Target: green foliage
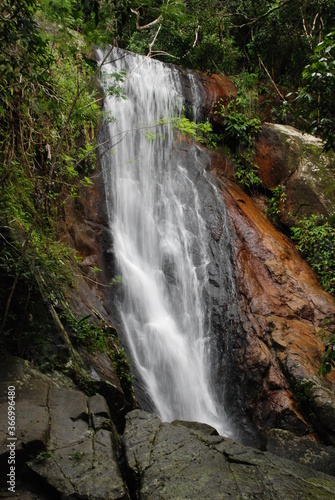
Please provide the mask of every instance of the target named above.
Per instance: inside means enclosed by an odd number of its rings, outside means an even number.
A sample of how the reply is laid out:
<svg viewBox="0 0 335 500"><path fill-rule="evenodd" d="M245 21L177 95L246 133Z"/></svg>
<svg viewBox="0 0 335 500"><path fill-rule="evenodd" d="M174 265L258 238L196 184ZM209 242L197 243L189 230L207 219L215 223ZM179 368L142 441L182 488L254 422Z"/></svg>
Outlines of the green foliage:
<svg viewBox="0 0 335 500"><path fill-rule="evenodd" d="M74 345L82 346L90 352L109 352L111 345L111 340L115 338L111 329L106 326L101 324L99 325L94 324L90 319L91 315L78 319L77 319L68 311L64 311L61 316L65 322L66 327L69 329L73 337L73 341Z"/></svg>
<svg viewBox="0 0 335 500"><path fill-rule="evenodd" d="M62 235L57 222L62 219L64 205L69 197L78 197L78 185L88 188L93 184L88 175L93 171L97 144L95 131L102 116L99 104L101 97L97 92L95 63L88 58L88 46L91 42L88 26L95 11L96 1L82 2L71 0L42 0L40 8L37 0L5 0L0 7L0 147L0 273L8 278L7 287L1 294L2 331L8 318L13 315L10 310L12 299L17 300L16 286L23 286L29 302L31 283L38 289L41 281L56 296L73 284L73 252L61 241ZM120 85L126 77L124 73L116 74L108 91L113 95L123 97ZM11 329L14 322L14 316L7 326ZM20 345L23 333L18 333Z"/></svg>
<svg viewBox="0 0 335 500"><path fill-rule="evenodd" d="M252 71L257 70L261 61L260 72L266 67L268 72L277 83L297 86L300 80L302 71L315 47L323 36L334 27L334 0L320 0L313 2L306 0L277 1L269 0L264 1L258 0L254 1L246 0L227 0L225 6L230 16L231 26L230 34L234 39L236 43L247 55L247 64Z"/></svg>
<svg viewBox="0 0 335 500"><path fill-rule="evenodd" d="M139 53L147 53L150 45L153 41L159 27L159 34L155 40L152 49L152 55L172 60L186 67L199 69L203 71L216 72L221 71L227 74L235 74L241 54L230 35L224 17L224 7L214 0L207 0L203 3L199 0L174 0L159 2L148 1L142 2L132 2L132 13L129 24L132 28L128 40L126 35L123 39L128 49ZM142 29L136 29L136 10L139 14L139 24ZM143 28L156 20L158 21L147 28Z"/></svg>
<svg viewBox="0 0 335 500"><path fill-rule="evenodd" d="M14 277L19 269L19 257L21 252L23 239L29 234L24 266L21 272L27 279L34 280L34 275L38 273L51 283L55 291L72 282L73 278L73 272L71 263L74 252L70 248L53 237L55 230L55 223L48 213L43 211L38 212L34 198L39 191L43 188L40 184L40 179L26 176L26 170L22 164L16 164L11 173L10 179L6 184L6 189L2 193L1 214L0 218L3 228L11 228L10 240L12 241L11 245L3 246L0 252L0 269L6 269L7 274Z"/></svg>
<svg viewBox="0 0 335 500"><path fill-rule="evenodd" d="M284 205L287 198L286 187L281 185L279 185L273 189L271 197L267 199L268 206L265 212L267 216L271 218L274 222L278 221L281 210L281 206Z"/></svg>
<svg viewBox="0 0 335 500"><path fill-rule="evenodd" d="M159 139L164 140L164 136L163 135L159 133L155 133L150 131L146 131L145 134L146 139L148 139L150 141L156 141L154 140Z"/></svg>
<svg viewBox="0 0 335 500"><path fill-rule="evenodd" d="M91 316L86 316L79 319L75 318L70 311L65 310L61 315L66 327L70 332L75 346L80 346L92 353L99 352L105 352L109 354L117 375L124 390L132 392L132 382L133 378L130 372L130 365L129 360L123 348L119 346L119 342L113 330L105 324L96 325L91 320Z"/></svg>
<svg viewBox="0 0 335 500"><path fill-rule="evenodd" d="M317 45L311 58L310 63L305 68L302 74L302 84L297 97L301 112L309 121L308 127L304 126L311 132L321 134L325 145L325 149L335 149L335 104L334 100L335 86L335 30L325 36L324 40Z"/></svg>
<svg viewBox="0 0 335 500"><path fill-rule="evenodd" d="M232 155L232 157L234 162L236 177L239 184L244 188L249 191L260 186L261 182L257 174L258 166L253 162L254 152L248 153L249 152L243 153L238 152Z"/></svg>
<svg viewBox="0 0 335 500"><path fill-rule="evenodd" d="M73 452L69 454L69 459L72 460L81 460L85 454L85 452L81 452L77 451L78 452Z"/></svg>
<svg viewBox="0 0 335 500"><path fill-rule="evenodd" d="M46 451L42 451L40 452L39 452L35 459L35 462L40 464L44 463L53 456L52 452Z"/></svg>
<svg viewBox="0 0 335 500"><path fill-rule="evenodd" d="M2 114L2 119L9 118L6 114L8 111L13 109L13 100L21 92L25 90L28 91L29 86L28 82L33 82L40 83L44 81L45 74L41 70L41 68L47 68L52 61L52 57L47 47L47 43L34 17L38 6L37 0L3 0L0 7L0 117Z"/></svg>
<svg viewBox="0 0 335 500"><path fill-rule="evenodd" d="M249 149L253 146L255 137L261 129L261 123L259 117L250 117L244 113L235 108L235 109L228 105L226 112L223 107L221 110L221 114L223 123L225 127L225 134L228 140L238 141L242 147Z"/></svg>
<svg viewBox="0 0 335 500"><path fill-rule="evenodd" d="M307 261L316 272L324 289L330 293L335 294L335 229L331 223L323 216L311 215L309 218L305 217L299 223L298 227L291 228L292 234L292 239L297 242L297 247Z"/></svg>
<svg viewBox="0 0 335 500"><path fill-rule="evenodd" d="M254 147L255 138L261 129L261 122L259 117L254 114L251 105L251 97L243 87L238 91L235 101L234 99L226 106L219 102L216 112L220 117L222 121L224 129L224 141L230 149L234 163L237 180L243 187L250 190L260 185L260 181L257 175L257 166L254 162L254 158L255 154Z"/></svg>
<svg viewBox="0 0 335 500"><path fill-rule="evenodd" d="M122 277L120 276L115 276L110 283L110 286L114 286L120 284L122 281Z"/></svg>
<svg viewBox="0 0 335 500"><path fill-rule="evenodd" d="M130 371L130 365L129 360L123 348L118 346L117 347L112 354L112 362L118 377L124 390L131 390L132 386L133 377Z"/></svg>
<svg viewBox="0 0 335 500"><path fill-rule="evenodd" d="M182 115L180 118L176 118L172 120L172 125L183 134L188 136L192 138L196 141L209 147L216 147L218 139L218 135L213 132L212 126L208 120L202 123L196 123L188 119L186 116Z"/></svg>
<svg viewBox="0 0 335 500"><path fill-rule="evenodd" d="M311 414L311 405L313 393L313 389L317 386L317 383L312 379L305 378L294 384L292 388L293 389L293 393L301 411L304 414Z"/></svg>
<svg viewBox="0 0 335 500"><path fill-rule="evenodd" d="M105 0L101 1L97 0L40 0L41 6L40 8L44 18L51 22L56 23L58 32L69 34L74 38L76 37L76 32L81 34L82 40L81 44L85 40L87 44L103 45L110 42L112 37L116 36L116 9L113 1Z"/></svg>

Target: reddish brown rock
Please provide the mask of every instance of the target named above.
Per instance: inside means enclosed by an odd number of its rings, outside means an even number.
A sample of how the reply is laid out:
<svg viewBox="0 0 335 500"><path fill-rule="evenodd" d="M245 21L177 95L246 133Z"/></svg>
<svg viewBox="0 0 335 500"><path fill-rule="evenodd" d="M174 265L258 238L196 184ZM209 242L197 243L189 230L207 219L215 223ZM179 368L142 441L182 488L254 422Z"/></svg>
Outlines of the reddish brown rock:
<svg viewBox="0 0 335 500"><path fill-rule="evenodd" d="M99 170L92 178L93 185L89 186L79 186L79 198L68 198L63 208L63 217L59 224L60 231L63 235L63 240L76 250L77 254L81 260L80 269L76 277L79 284L79 292L78 297L81 303L86 305L86 311L83 307L82 315L87 314L88 310L93 309L97 311L98 316L104 317L108 315L102 304L107 280L104 274L104 254L108 251L109 241L109 233L105 211L104 188L102 178L102 174ZM81 305L77 303L77 309L80 309ZM93 305L89 304L92 299Z"/></svg>
<svg viewBox="0 0 335 500"><path fill-rule="evenodd" d="M279 132L274 129L271 125L263 124L262 130L257 139L256 146L256 153L255 162L259 168L258 170L258 174L265 186L270 189L273 189L283 182L286 182L290 175L294 172L298 165L288 164L289 144L281 142Z"/></svg>
<svg viewBox="0 0 335 500"><path fill-rule="evenodd" d="M204 115L210 118L221 125L221 121L219 115L215 113L218 103L226 106L230 100L236 97L237 89L230 78L226 77L226 76L214 74L210 76L209 75L202 74L201 79L206 91L206 96L202 106Z"/></svg>
<svg viewBox="0 0 335 500"><path fill-rule="evenodd" d="M109 253L111 243L106 211L105 193L101 169L97 167L95 172L91 177L92 184L88 186L78 185L79 198L68 198L63 208L63 217L59 224L59 229L62 234L62 240L67 242L70 247L74 248L81 261L75 273L76 287L67 287L66 296L72 312L77 320L82 318L89 317L91 322L99 326L104 326L110 335L117 336L110 308L111 307L110 292L112 288L110 284L113 274L111 270L112 264L112 259ZM91 353L82 348L76 348L80 356L80 361L85 374L85 382L90 392L98 392L104 396L111 412L111 417L119 432L123 430L125 414L136 406L133 394L128 385L123 389L116 371L111 354L100 352Z"/></svg>
<svg viewBox="0 0 335 500"><path fill-rule="evenodd" d="M241 321L243 326L240 338L236 338L235 361L236 374L243 391L246 406L256 426L261 432L277 427L291 431L298 435L312 432L313 425L322 429L327 441L334 442L335 415L330 409L334 404L334 373L323 381L317 374L321 361L323 346L317 333L322 327L324 318L335 316L335 302L332 296L322 290L314 273L298 253L290 240L276 230L252 200L237 186L225 177L225 173L219 170L219 162L213 162L213 172L222 180L222 191L236 235L235 242L235 270L242 315Z"/></svg>

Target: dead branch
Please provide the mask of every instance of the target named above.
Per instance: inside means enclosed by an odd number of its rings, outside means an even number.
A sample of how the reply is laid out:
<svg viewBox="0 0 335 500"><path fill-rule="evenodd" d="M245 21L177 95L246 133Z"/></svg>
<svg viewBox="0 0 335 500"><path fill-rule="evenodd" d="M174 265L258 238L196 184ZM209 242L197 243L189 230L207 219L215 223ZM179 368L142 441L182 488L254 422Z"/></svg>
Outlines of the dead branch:
<svg viewBox="0 0 335 500"><path fill-rule="evenodd" d="M257 18L250 19L246 22L242 24L238 25L232 25L232 27L237 28L242 28L246 26L251 26L255 24L259 21L263 19L271 14L275 11L278 10L283 7L287 4L290 3L290 0L285 0L280 4L268 10L268 11L261 15L256 17Z"/></svg>
<svg viewBox="0 0 335 500"><path fill-rule="evenodd" d="M140 14L139 10L136 10L131 8L131 12L135 14L136 16L136 29L139 31L145 30L150 28L155 25L163 19L162 13L153 21L143 26L140 25Z"/></svg>
<svg viewBox="0 0 335 500"><path fill-rule="evenodd" d="M280 91L278 87L274 81L264 63L258 53L257 54L258 58L261 65L265 71L271 81L271 82L275 88L277 92L283 101L285 101L286 100L282 93Z"/></svg>

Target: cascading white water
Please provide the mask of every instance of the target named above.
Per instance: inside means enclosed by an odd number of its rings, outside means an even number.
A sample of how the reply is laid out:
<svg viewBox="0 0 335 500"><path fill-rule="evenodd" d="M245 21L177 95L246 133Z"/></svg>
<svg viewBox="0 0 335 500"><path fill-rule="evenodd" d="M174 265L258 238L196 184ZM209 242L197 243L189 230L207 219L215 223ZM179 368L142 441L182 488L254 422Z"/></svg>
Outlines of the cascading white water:
<svg viewBox="0 0 335 500"><path fill-rule="evenodd" d="M128 77L123 84L127 99L105 98L105 110L111 112L118 122L108 124L112 143L118 143L110 155L105 153L103 163L110 223L113 239L113 250L122 280L123 296L119 308L130 354L161 419L168 422L177 419L205 422L213 426L222 434L229 434L223 410L217 402L211 389L208 340L210 324L203 295L208 282L206 267L210 261L206 244L208 236L201 216L197 190L176 152L174 146L175 137L171 125L157 125L157 121L181 114L183 102L179 73L175 68L151 59L114 49L108 61L113 61L103 65L102 85L108 85L109 76L123 68ZM195 80L190 80L191 88L196 88ZM104 56L100 53L100 64Z"/></svg>

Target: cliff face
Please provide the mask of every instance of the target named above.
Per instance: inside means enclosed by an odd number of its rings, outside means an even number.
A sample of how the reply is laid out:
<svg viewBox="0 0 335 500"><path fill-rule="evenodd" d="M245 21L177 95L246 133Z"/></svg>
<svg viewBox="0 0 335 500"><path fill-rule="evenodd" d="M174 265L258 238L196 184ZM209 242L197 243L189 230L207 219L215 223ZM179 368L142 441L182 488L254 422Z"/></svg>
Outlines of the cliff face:
<svg viewBox="0 0 335 500"><path fill-rule="evenodd" d="M329 444L335 442L335 423L334 374L329 375L326 380L317 375L324 347L318 334L323 328L325 319L335 317L335 303L333 297L322 290L314 273L298 253L290 240L274 228L259 206L259 200L253 200L231 181L233 171L229 158L209 153L202 148L198 155L204 157L205 167L216 180L227 209L227 222L222 219L205 189L198 185L204 208L203 215L212 238L211 248L214 255L214 264L211 269L212 294L215 300L216 287L227 287L226 279L218 270L224 252L230 253L235 276L239 312L230 315L223 321L213 321L218 355L213 357L216 372L215 381L229 405L231 419L239 418L243 436L250 435L250 424L264 438L271 429L283 429L300 436L316 433ZM113 258L110 251L112 243L106 219L104 188L100 174L93 177L94 187L78 203L70 202L65 209L65 232L83 258L81 265L84 277L80 281L79 294L72 297L74 305L83 314L93 310L108 322L113 324L113 287L104 286L113 278ZM328 196L318 172L322 168L324 180L330 178L333 165L331 157L322 155L320 141L302 135L293 128L266 124L256 146L260 176L265 186L271 188L285 181L288 187L287 207L296 204L307 205L295 198L294 176L299 176L301 182L309 183L311 205L316 196L330 214L333 209L332 198ZM206 84L206 93L203 97L203 112L210 115L218 99L227 99L235 94L234 86L226 79L212 77ZM232 241L224 247L218 245L225 224L229 225ZM178 144L179 154L187 160L189 143L183 140ZM223 317L218 303L213 309L213 317ZM97 280L92 270L95 265L104 271ZM229 361L222 356L228 345L231 355ZM282 218L287 217L287 211L282 211ZM311 161L321 159L321 165ZM96 281L103 281L103 286L97 285Z"/></svg>
<svg viewBox="0 0 335 500"><path fill-rule="evenodd" d="M241 325L232 341L233 349L233 364L236 376L240 403L252 417L252 421L263 434L273 428L287 429L301 436L316 430L329 442L334 443L334 420L330 417L335 407L334 395L332 391L334 378L333 373L326 381L317 375L323 349L318 333L322 328L324 319L333 317L335 310L334 299L321 289L313 272L297 252L291 242L274 228L255 203L235 185L222 177L222 172L216 163L215 172L221 180L221 191L229 210L229 214L236 233L234 244L236 282L240 299Z"/></svg>
<svg viewBox="0 0 335 500"><path fill-rule="evenodd" d="M324 349L320 336L328 319L334 318L335 304L333 297L322 290L314 273L301 257L290 240L276 229L264 214L264 197L248 197L234 182L235 175L231 159L223 154L213 155L209 169L217 182L227 209L227 222L231 227L230 235L233 249L232 266L234 270L239 307L239 315L230 329L223 323L216 333L218 337L217 349L223 351L229 346L231 357L222 370L221 384L225 386L225 399L231 415L238 414L242 426L253 424L264 438L271 429L284 429L300 436L317 433L328 443L334 444L335 421L332 416L334 408L334 373L325 379L317 375ZM304 215L319 214L330 215L334 214L334 156L323 152L321 141L307 134L302 134L292 127L265 123L257 139L255 162L258 166L258 174L265 189L272 190L279 186L285 193L285 201L279 203L279 221L286 225L293 225ZM216 102L226 103L236 95L236 89L226 77L202 78L206 90L201 111L220 125L220 118L215 112ZM211 232L214 241L220 232L220 220L215 220L216 230ZM208 228L213 227L213 217L206 217ZM213 260L220 261L217 249ZM220 286L225 288L225 283L221 280ZM216 381L220 385L220 376Z"/></svg>
<svg viewBox="0 0 335 500"><path fill-rule="evenodd" d="M262 443L263 448L334 475L335 416L334 373L323 379L317 375L324 347L318 335L325 319L335 317L335 303L333 297L322 290L314 273L298 253L290 240L274 228L264 214L259 200L250 198L232 181L234 173L230 159L196 146L203 166L192 172L203 206L202 213L211 239L209 244L214 259L209 268L210 287L207 299L212 308L214 386L226 404L228 415L242 443ZM261 495L265 498L304 498L309 494L316 498L334 498L334 479L222 438L209 426L185 423L163 424L154 416L135 409L136 403L123 387L111 358L107 353L91 353L78 348L81 366L85 373L86 395L78 390L69 379L58 374L42 375L21 360L10 358L1 365L0 382L5 394L8 385L17 385L18 443L18 472L24 480L20 493L39 490L34 498L52 495L88 498L181 498L184 494L200 499L211 484L213 498L228 489L236 494ZM73 312L80 318L88 315L116 330L113 300L115 289L111 282L115 275L111 233L107 222L104 187L99 168L92 177L93 187L81 191L78 200L69 199L65 205L60 225L64 240L74 247L82 258L75 288L69 289L67 298ZM284 181L288 187L287 206L306 206L305 199L297 201L298 188L292 188L294 179L309 179L308 190L312 201L318 198L319 213L333 214L332 200L322 182L326 182L331 192L331 157L326 161L315 149L304 145L305 137L289 129L266 124L257 144L257 160L263 185L271 189ZM207 81L207 94L203 95L203 113L209 114L220 97L226 99L236 91L227 79L213 77ZM7 401L3 397L0 407L2 418L0 461L3 471L7 467L6 424ZM218 188L219 200L210 195L203 180L203 167ZM189 148L196 145L179 138L178 154L187 160ZM234 278L233 287L219 266L228 259ZM281 478L274 491L266 491L274 469ZM322 168L311 160L321 156ZM286 470L296 471L293 483ZM287 212L283 210L281 216L284 223ZM322 181L319 174L320 167L324 173ZM218 210L223 202L226 210Z"/></svg>

